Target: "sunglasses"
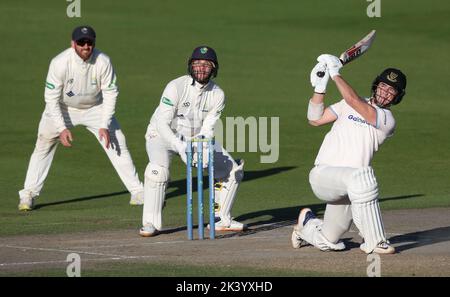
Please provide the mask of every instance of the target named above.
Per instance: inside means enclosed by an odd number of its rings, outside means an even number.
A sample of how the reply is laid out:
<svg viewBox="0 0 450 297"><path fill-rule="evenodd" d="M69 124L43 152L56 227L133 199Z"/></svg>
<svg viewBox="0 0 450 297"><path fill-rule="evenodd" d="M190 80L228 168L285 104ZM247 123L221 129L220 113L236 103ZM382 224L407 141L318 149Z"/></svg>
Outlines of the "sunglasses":
<svg viewBox="0 0 450 297"><path fill-rule="evenodd" d="M82 40L77 40L76 43L78 46L84 46L86 43L88 46L92 46L94 42L92 40L86 39L80 39Z"/></svg>

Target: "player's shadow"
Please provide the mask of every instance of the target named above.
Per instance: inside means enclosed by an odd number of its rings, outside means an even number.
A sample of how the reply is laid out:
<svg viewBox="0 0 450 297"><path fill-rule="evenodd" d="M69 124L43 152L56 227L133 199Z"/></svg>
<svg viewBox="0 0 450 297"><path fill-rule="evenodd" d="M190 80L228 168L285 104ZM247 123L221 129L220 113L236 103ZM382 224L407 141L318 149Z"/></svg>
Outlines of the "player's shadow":
<svg viewBox="0 0 450 297"><path fill-rule="evenodd" d="M283 167L277 167L260 170L248 171L244 171L244 176L243 183L253 180L270 176L278 174L298 168L294 166L285 166ZM187 179L178 180L169 182L168 193L166 193L166 199L168 199L182 195L186 195L187 191ZM193 193L197 192L196 187L197 183L197 179L195 176L193 179ZM208 177L204 175L203 184L206 190L208 186ZM176 190L169 191L174 188Z"/></svg>
<svg viewBox="0 0 450 297"><path fill-rule="evenodd" d="M252 221L248 223L247 222L248 230L239 233L235 233L224 235L224 237L243 236L265 231L276 229L286 226L295 225L300 211L300 210L307 207L312 209L313 213L321 215L325 211L326 203L320 203L316 204L304 205L299 206L264 210L254 212L241 215L234 219L241 222ZM387 201L407 199L424 196L424 194L413 194L409 195L405 195L392 197L381 198L379 203L383 203ZM263 219L258 219L259 218L265 218Z"/></svg>
<svg viewBox="0 0 450 297"><path fill-rule="evenodd" d="M123 191L119 192L116 192L104 194L88 196L66 200L52 202L46 203L40 203L35 205L34 209L36 210L41 208L63 204L81 202L96 199L101 199L108 198L121 195L128 194L128 191Z"/></svg>
<svg viewBox="0 0 450 297"><path fill-rule="evenodd" d="M46 207L64 204L81 202L96 199L101 199L108 198L121 195L128 194L128 191L122 191L120 192L116 192L89 196L76 198L65 200L46 203L42 203L36 204L34 208L35 210ZM284 167L279 167L266 169L258 171L246 171L243 182L278 174L287 171L298 168L294 166L286 166ZM187 180L185 179L169 182L169 190L175 187L175 190L167 193L165 198L167 199L182 195L186 195L186 186ZM204 184L206 188L208 180L206 175L204 178ZM197 184L197 180L195 177L193 180L193 185ZM195 187L194 185L193 192L196 192Z"/></svg>
<svg viewBox="0 0 450 297"><path fill-rule="evenodd" d="M397 252L405 251L410 249L433 244L450 241L450 226L445 227L441 227L428 230L414 232L401 235L397 235L393 237L389 238L389 240L395 247Z"/></svg>

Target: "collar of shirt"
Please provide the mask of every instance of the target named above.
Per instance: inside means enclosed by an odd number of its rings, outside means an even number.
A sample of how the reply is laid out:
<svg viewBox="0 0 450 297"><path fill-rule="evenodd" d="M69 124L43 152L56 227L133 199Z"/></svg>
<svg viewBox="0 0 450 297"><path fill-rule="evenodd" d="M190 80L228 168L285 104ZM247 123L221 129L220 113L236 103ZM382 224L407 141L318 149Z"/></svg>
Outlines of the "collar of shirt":
<svg viewBox="0 0 450 297"><path fill-rule="evenodd" d="M209 83L203 84L198 83L200 82L194 81L194 83L193 87L197 92L202 93L206 90L211 83L211 81L207 82Z"/></svg>

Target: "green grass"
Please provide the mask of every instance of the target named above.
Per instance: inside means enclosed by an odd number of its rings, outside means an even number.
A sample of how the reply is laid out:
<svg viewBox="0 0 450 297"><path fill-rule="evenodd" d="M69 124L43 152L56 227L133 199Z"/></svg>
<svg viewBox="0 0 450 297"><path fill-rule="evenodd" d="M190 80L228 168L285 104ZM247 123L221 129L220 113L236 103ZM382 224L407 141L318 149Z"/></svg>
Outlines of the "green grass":
<svg viewBox="0 0 450 297"><path fill-rule="evenodd" d="M448 80L450 67L446 57L450 51L449 2L442 0L424 1L414 0L382 1L382 18L371 19L365 15L368 2L356 0L338 1L329 0L313 1L282 0L214 1L82 1L82 19L68 18L65 13L68 1L4 1L0 3L0 32L3 40L0 58L1 106L0 187L2 191L0 206L0 236L23 234L40 234L133 228L140 228L141 208L128 206L129 196L101 148L90 133L83 128L74 129L74 147L69 149L59 147L44 188L38 201L39 210L28 213L17 212L18 192L23 185L29 158L33 149L40 117L44 107L43 86L50 59L68 46L71 30L78 24L91 24L98 32L97 46L110 56L116 69L121 92L116 109L116 115L125 133L129 147L141 178L147 163L144 135L150 117L158 103L161 92L168 81L185 73L187 60L194 46L207 43L217 50L220 63L218 82L227 95L227 105L223 116L280 117L280 159L274 164L259 163L261 153L232 153L233 157L246 159L246 177L240 189L232 215L249 223L294 218L302 205L314 205L319 211L324 209L309 188L308 174L322 140L329 127L315 128L308 126L306 119L307 101L311 93L309 74L317 56L324 52L338 54L373 29L377 29L377 40L365 56L344 68L342 73L361 95L367 95L374 76L387 66L400 67L408 76L407 95L402 103L394 108L397 124L396 134L382 146L373 163L380 187L383 209L446 207L450 206L450 161ZM164 213L164 226L181 226L185 222L184 167L180 160L174 160L171 169L172 180ZM329 103L340 98L335 87L329 85Z"/></svg>

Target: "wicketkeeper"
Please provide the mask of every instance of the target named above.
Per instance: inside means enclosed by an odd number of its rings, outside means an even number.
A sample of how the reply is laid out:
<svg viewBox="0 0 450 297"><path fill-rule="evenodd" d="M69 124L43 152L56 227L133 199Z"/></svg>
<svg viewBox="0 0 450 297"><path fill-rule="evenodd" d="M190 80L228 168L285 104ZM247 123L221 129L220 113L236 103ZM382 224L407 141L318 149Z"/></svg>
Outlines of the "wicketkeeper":
<svg viewBox="0 0 450 297"><path fill-rule="evenodd" d="M155 235L162 229L162 211L164 203L166 190L169 180L169 171L171 158L175 155L179 155L186 164L186 154L187 140L200 137L211 138L214 133L214 126L225 106L225 100L224 91L210 78L217 77L219 65L215 51L207 46L200 46L194 50L188 62L188 74L175 79L168 83L161 97L159 105L152 116L146 132L146 147L149 159L145 172L144 193L143 226L140 230L140 235L147 237ZM214 175L216 180L215 191L215 198L218 205L218 214L220 221L215 224L215 231L242 231L246 226L232 219L231 211L239 185L243 177L243 161L236 162L216 141L214 151ZM203 167L208 167L208 160L207 145L205 145L203 155ZM196 164L195 157L192 163Z"/></svg>
<svg viewBox="0 0 450 297"><path fill-rule="evenodd" d="M372 94L370 98L361 98L339 73L342 63L337 57L330 55L320 55L318 59L318 63L311 72L311 84L315 87L313 95L309 102L307 117L311 125L319 126L334 122L332 128L326 135L315 161L315 167L310 171L309 180L314 194L320 199L327 202L324 220L317 219L309 208L302 209L292 235L293 248L299 248L304 241L324 251L345 249L344 243L339 239L350 227L353 220L364 240L360 247L366 253L392 254L396 251L390 244L386 237L378 200L378 185L371 164L372 157L384 141L394 133L395 123L390 107L399 103L405 94L406 76L398 69L388 68L375 78L371 88ZM344 99L325 108L324 100L327 83L331 76ZM326 74L322 77L317 74L321 72Z"/></svg>

